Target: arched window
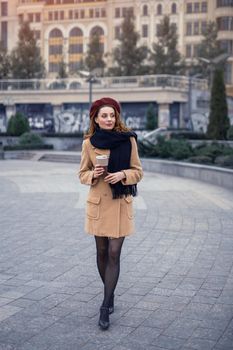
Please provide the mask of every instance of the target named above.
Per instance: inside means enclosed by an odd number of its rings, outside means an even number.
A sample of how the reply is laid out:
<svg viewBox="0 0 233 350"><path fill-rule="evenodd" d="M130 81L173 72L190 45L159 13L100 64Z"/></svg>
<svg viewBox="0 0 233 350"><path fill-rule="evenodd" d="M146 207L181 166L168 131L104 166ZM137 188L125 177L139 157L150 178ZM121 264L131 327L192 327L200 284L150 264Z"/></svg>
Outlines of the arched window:
<svg viewBox="0 0 233 350"><path fill-rule="evenodd" d="M49 34L49 72L50 72L54 73L59 71L59 66L63 58L63 35L60 29L56 28L54 28Z"/></svg>
<svg viewBox="0 0 233 350"><path fill-rule="evenodd" d="M104 31L100 26L96 26L94 27L93 27L90 33L90 35L91 37L97 35L99 36L100 44L100 51L103 52L104 52Z"/></svg>
<svg viewBox="0 0 233 350"><path fill-rule="evenodd" d="M145 5L143 7L143 16L148 16L148 7L149 6Z"/></svg>
<svg viewBox="0 0 233 350"><path fill-rule="evenodd" d="M157 9L157 15L162 15L162 5L160 4L158 4Z"/></svg>
<svg viewBox="0 0 233 350"><path fill-rule="evenodd" d="M171 12L172 14L176 14L177 12L177 8L176 3L173 3L171 7Z"/></svg>
<svg viewBox="0 0 233 350"><path fill-rule="evenodd" d="M74 72L80 69L81 63L83 59L83 32L80 28L76 27L70 31L69 38L69 68L70 72Z"/></svg>
<svg viewBox="0 0 233 350"><path fill-rule="evenodd" d="M90 33L91 36L97 35L102 36L104 35L104 31L100 26L96 26L94 27L93 27Z"/></svg>

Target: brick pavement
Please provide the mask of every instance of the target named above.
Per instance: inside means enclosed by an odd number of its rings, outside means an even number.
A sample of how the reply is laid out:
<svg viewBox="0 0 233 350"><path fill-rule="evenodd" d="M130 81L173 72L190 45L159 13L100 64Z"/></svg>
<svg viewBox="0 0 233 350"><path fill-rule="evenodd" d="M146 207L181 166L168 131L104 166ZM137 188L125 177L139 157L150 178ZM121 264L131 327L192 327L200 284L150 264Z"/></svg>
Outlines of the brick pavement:
<svg viewBox="0 0 233 350"><path fill-rule="evenodd" d="M122 252L121 276L116 291L116 305L109 330L104 332L97 327L98 315L103 290L95 265L95 246L92 237L83 233L84 201L88 188L79 184L75 176L77 165L14 160L0 162L0 350L164 350L210 350L233 350L233 272L233 193L224 189L191 180L156 174L147 173L139 186L140 195L135 202L137 233L126 240Z"/></svg>

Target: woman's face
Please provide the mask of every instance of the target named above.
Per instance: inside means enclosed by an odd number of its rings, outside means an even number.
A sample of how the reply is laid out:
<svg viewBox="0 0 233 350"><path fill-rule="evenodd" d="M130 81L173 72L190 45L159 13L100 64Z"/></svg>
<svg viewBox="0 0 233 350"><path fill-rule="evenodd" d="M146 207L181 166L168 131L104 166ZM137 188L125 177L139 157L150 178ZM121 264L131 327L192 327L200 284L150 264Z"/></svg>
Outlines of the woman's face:
<svg viewBox="0 0 233 350"><path fill-rule="evenodd" d="M100 109L96 118L95 117L95 122L98 124L101 129L110 130L112 130L115 126L116 120L115 111L112 107L108 106L105 106L101 108Z"/></svg>

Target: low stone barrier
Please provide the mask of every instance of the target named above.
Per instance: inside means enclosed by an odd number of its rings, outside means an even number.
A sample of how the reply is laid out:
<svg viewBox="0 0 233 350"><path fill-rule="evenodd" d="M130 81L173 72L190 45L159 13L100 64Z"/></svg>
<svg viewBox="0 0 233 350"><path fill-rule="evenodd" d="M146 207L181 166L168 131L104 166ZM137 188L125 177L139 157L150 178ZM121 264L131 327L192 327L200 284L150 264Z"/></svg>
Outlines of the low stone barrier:
<svg viewBox="0 0 233 350"><path fill-rule="evenodd" d="M212 166L184 163L186 162L169 161L158 159L154 159L142 158L141 160L144 171L155 172L176 176L184 177L206 182L216 185L231 189L233 190L233 170L229 169Z"/></svg>

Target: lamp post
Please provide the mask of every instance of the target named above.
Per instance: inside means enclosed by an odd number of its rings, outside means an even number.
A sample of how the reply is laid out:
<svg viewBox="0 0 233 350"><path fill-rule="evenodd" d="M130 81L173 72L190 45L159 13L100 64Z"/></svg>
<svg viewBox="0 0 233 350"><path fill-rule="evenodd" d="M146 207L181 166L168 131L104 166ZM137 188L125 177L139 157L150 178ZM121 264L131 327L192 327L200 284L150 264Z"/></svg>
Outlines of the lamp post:
<svg viewBox="0 0 233 350"><path fill-rule="evenodd" d="M91 107L92 101L93 86L92 86L93 84L96 80L96 76L94 75L90 72L81 70L80 72L79 70L80 75L86 78L86 80L89 84L89 108Z"/></svg>
<svg viewBox="0 0 233 350"><path fill-rule="evenodd" d="M213 80L213 78L214 72L217 66L222 63L227 61L227 59L231 56L227 53L223 53L219 55L212 59L208 59L203 57L198 57L196 58L202 62L206 63L209 67L210 71L210 89L211 91Z"/></svg>

